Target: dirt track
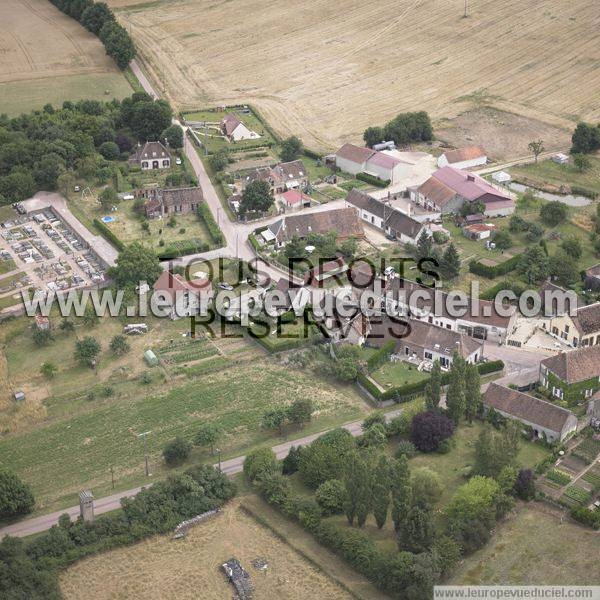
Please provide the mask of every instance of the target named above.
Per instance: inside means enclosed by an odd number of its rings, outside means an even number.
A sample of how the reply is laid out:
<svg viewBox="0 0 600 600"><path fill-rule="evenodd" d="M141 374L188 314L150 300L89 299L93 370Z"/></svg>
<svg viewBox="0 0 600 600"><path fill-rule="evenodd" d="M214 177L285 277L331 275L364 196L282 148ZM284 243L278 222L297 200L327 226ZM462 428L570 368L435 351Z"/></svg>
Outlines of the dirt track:
<svg viewBox="0 0 600 600"><path fill-rule="evenodd" d="M381 124L401 110L427 109L436 118L453 117L484 102L572 129L572 117L600 118L600 75L597 36L598 15L591 0L537 0L533 2L481 0L471 3L469 19L462 18L464 2L457 0L396 0L386 3L366 3L355 0L311 0L301 3L284 3L280 0L241 0L210 3L187 0L145 4L136 9L133 0L111 0L112 6L128 6L117 12L122 24L128 26L150 67L165 85L167 95L179 108L240 101L255 103L278 132L300 134L310 146L330 148L347 139L357 140L367 125Z"/></svg>

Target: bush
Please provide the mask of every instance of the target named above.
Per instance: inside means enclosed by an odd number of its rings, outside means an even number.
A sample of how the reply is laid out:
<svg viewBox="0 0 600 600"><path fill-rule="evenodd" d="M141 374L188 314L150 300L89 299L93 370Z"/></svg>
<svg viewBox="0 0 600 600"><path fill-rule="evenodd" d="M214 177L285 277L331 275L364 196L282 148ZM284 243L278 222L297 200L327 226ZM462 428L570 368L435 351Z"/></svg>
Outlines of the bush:
<svg viewBox="0 0 600 600"><path fill-rule="evenodd" d="M281 472L281 466L276 457L274 452L269 448L259 448L249 452L244 461L243 471L245 475L250 482L266 477L268 475L276 474Z"/></svg>
<svg viewBox="0 0 600 600"><path fill-rule="evenodd" d="M17 516L29 513L33 510L35 503L34 497L28 485L24 483L13 473L4 469L0 471L0 520Z"/></svg>
<svg viewBox="0 0 600 600"><path fill-rule="evenodd" d="M499 276L505 275L515 270L519 265L521 261L521 255L516 255L511 258L495 266L488 266L476 260L472 260L469 264L469 271L474 274L491 279L493 279Z"/></svg>
<svg viewBox="0 0 600 600"><path fill-rule="evenodd" d="M434 411L428 411L416 415L413 419L411 430L411 440L418 449L423 452L431 452L436 451L442 442L452 436L454 429L454 423L447 417Z"/></svg>
<svg viewBox="0 0 600 600"><path fill-rule="evenodd" d="M588 527L590 527L596 530L600 529L600 510L597 509L593 511L589 509L582 507L573 507L570 512L570 516L577 521Z"/></svg>
<svg viewBox="0 0 600 600"><path fill-rule="evenodd" d="M184 463L190 455L192 447L192 443L191 442L180 437L176 437L166 445L163 451L163 457L167 466L172 467L178 466Z"/></svg>
<svg viewBox="0 0 600 600"><path fill-rule="evenodd" d="M116 143L111 141L107 141L100 145L99 149L99 153L107 160L111 160L113 161L119 159L120 155L120 151L119 147Z"/></svg>
<svg viewBox="0 0 600 600"><path fill-rule="evenodd" d="M553 201L543 205L540 210L540 218L547 226L554 227L566 221L568 214L568 209L566 205L558 201Z"/></svg>
<svg viewBox="0 0 600 600"><path fill-rule="evenodd" d="M346 495L346 490L342 481L338 479L333 479L324 482L317 488L315 496L317 504L321 507L324 516L327 516L335 514L341 514L343 510L343 505Z"/></svg>
<svg viewBox="0 0 600 600"><path fill-rule="evenodd" d="M395 340L390 340L384 344L384 345L371 355L367 361L367 369L369 373L370 373L376 370L386 362L391 354L394 352L396 343Z"/></svg>
<svg viewBox="0 0 600 600"><path fill-rule="evenodd" d="M401 440L398 445L395 452L395 457L400 458L401 456L405 456L409 458L413 457L417 452L415 445L411 441L407 440Z"/></svg>

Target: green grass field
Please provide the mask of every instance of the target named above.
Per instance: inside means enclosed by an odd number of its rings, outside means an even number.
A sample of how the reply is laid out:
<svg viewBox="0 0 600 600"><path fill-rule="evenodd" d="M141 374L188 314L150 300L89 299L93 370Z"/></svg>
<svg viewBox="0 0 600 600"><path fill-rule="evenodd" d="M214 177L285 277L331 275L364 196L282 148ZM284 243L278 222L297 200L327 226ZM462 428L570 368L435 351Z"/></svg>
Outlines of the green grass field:
<svg viewBox="0 0 600 600"><path fill-rule="evenodd" d="M453 585L536 585L598 585L598 554L600 550L600 541L598 533L573 523L543 504L531 504L522 506L497 527L495 535L485 547L466 559L458 566L454 575L449 583Z"/></svg>
<svg viewBox="0 0 600 600"><path fill-rule="evenodd" d="M402 360L396 363L386 362L370 376L377 382L384 387L398 387L419 382L429 378L429 374L417 370L416 366L407 363Z"/></svg>
<svg viewBox="0 0 600 600"><path fill-rule="evenodd" d="M541 185L550 184L559 187L562 185L581 187L600 194L600 158L590 156L591 167L587 170L583 172L578 171L572 163L563 165L558 164L551 160L543 160L537 163L522 165L515 167L511 167L510 171L514 179L519 179L519 177L524 177L532 181L538 181Z"/></svg>
<svg viewBox="0 0 600 600"><path fill-rule="evenodd" d="M6 83L0 83L0 114L5 113L12 117L33 110L40 110L47 102L59 108L65 100L75 101L83 99L93 99L103 101L108 101L114 98L121 99L132 94L133 89L126 77L121 73L92 73L50 77L25 81L17 81Z"/></svg>
<svg viewBox="0 0 600 600"><path fill-rule="evenodd" d="M184 116L186 120L191 121L206 122L208 125L206 129L201 128L195 129L199 137L206 145L210 153L226 148L230 150L234 150L238 148L251 148L263 146L274 145L275 141L260 120L254 113L246 114L241 113L232 108L222 112L207 110L203 110L187 113ZM232 144L219 134L218 125L227 114L233 114L250 130L255 132L261 136L259 139L244 140Z"/></svg>

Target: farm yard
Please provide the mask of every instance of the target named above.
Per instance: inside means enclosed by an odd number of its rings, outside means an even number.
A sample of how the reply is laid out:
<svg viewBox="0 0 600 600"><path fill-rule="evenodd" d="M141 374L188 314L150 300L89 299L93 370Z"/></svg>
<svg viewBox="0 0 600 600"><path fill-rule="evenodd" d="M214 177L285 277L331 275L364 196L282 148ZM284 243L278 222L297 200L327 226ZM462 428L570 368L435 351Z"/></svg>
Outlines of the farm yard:
<svg viewBox="0 0 600 600"><path fill-rule="evenodd" d="M2 4L3 16L0 28L2 42L0 46L0 114L5 113L12 116L35 109L40 109L48 103L58 106L66 100L90 99L105 100L124 97L132 93L132 87L114 63L106 54L103 46L99 39L72 19L62 13L47 0L5 0Z"/></svg>
<svg viewBox="0 0 600 600"><path fill-rule="evenodd" d="M201 585L203 600L219 600L232 596L233 590L221 570L221 564L234 556L250 574L256 597L267 600L308 600L315 599L348 600L354 596L282 539L243 510L244 497L224 508L223 513L192 528L184 539L175 541L168 536L157 536L133 546L112 551L79 562L61 574L60 586L64 599L77 599L85 595L99 600L125 596L129 599L155 599L173 597L184 600L197 598ZM252 565L257 558L267 562L267 571L261 571ZM383 597L374 591L367 598L377 599Z"/></svg>
<svg viewBox="0 0 600 600"><path fill-rule="evenodd" d="M267 11L258 0L204 4L192 1L138 3L131 0L109 0L121 22L130 29L150 74L164 83L167 97L180 109L191 110L201 106L243 103L255 105L279 134L298 134L310 148L328 150L348 140L358 141L367 126L382 124L401 111L424 109L447 130L447 121L484 104L553 126L544 138L553 143L563 129L571 129L574 118L598 120L600 108L596 100L600 83L594 5L584 0L567 3L549 0L525 6L516 0L501 3L485 0L469 5L469 18L463 18L463 3L424 0L408 3L392 2L383 6L348 0L334 4L319 0L298 4L271 2ZM486 143L477 133L478 114L460 120L458 129L474 130L470 143ZM511 145L526 156L531 128ZM502 158L500 149L494 151L495 158Z"/></svg>
<svg viewBox="0 0 600 600"><path fill-rule="evenodd" d="M266 409L289 404L298 398L312 398L315 408L313 419L301 435L360 418L369 411L369 406L352 386L339 386L312 374L291 369L250 340L224 336L196 341L181 336L189 327L188 320L149 319L150 331L145 335L127 337L131 350L122 356L116 356L108 348L111 338L122 330L121 320L105 317L94 329L78 324L73 334L57 330L60 319L54 319L55 342L41 348L33 343L28 319L16 319L1 328L0 377L2 396L0 411L3 429L0 439L0 460L31 484L37 499L37 511L44 512L73 504L82 486L90 486L98 497L111 493L111 468L119 490L144 483L144 450L136 433L152 430L147 440L151 470L157 479L168 473L160 454L165 444L177 435L192 440L200 424L210 421L220 426L225 434L220 444L224 459L242 454L250 447L265 443L276 444L279 438L259 425ZM90 334L100 341L102 350L97 371L78 365L73 355L75 340ZM59 369L53 379L46 379L39 372L40 364L52 360ZM149 368L143 361L143 351L152 348L161 360L159 367ZM27 399L18 405L9 394L15 389L24 389ZM194 450L192 460L216 460L205 451ZM230 336L235 332L227 329L225 333Z"/></svg>

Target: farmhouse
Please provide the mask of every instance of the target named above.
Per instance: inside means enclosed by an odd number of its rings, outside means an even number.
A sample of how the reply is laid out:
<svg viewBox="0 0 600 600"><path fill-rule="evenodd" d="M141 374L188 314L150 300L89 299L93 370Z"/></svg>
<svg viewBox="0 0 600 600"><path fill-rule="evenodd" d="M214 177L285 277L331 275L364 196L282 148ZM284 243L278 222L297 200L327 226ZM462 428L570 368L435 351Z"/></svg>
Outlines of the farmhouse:
<svg viewBox="0 0 600 600"><path fill-rule="evenodd" d="M309 185L308 175L305 166L301 160L297 160L278 164L273 167L260 167L253 170L247 175L244 181L244 185L246 186L253 181L258 180L266 181L270 184L271 194L281 194L292 189L304 189Z"/></svg>
<svg viewBox="0 0 600 600"><path fill-rule="evenodd" d="M482 203L486 216L499 216L511 214L514 210L514 201L505 193L496 189L477 175L448 166L437 171L419 187L410 190L411 199L429 210L438 211L444 214L459 212L465 203Z"/></svg>
<svg viewBox="0 0 600 600"><path fill-rule="evenodd" d="M235 142L252 139L257 139L261 136L249 129L233 114L227 114L221 121L220 126L222 134L231 142Z"/></svg>
<svg viewBox="0 0 600 600"><path fill-rule="evenodd" d="M448 295L439 289L423 286L413 281L397 277L387 279L372 275L373 268L366 263L357 262L351 270L354 295L358 300L363 291L368 290L380 298L385 304L388 314L400 314L404 317L410 317L482 340L503 343L508 332L512 330L517 317L516 310L511 316L505 316L502 311L498 311L497 306L492 301L478 300L476 305L470 297L465 297L465 309L460 317L454 315L448 310L449 302Z"/></svg>
<svg viewBox="0 0 600 600"><path fill-rule="evenodd" d="M309 234L314 233L323 234L333 231L337 234L338 241L343 241L351 237L363 240L364 236L363 227L354 208L344 208L334 210L308 214L285 216L268 226L272 234L277 247L281 247L294 237L306 239Z"/></svg>
<svg viewBox="0 0 600 600"><path fill-rule="evenodd" d="M143 146L138 144L136 151L129 159L129 163L138 166L143 170L149 170L170 168L172 160L169 150L159 141L153 142L146 142Z"/></svg>
<svg viewBox="0 0 600 600"><path fill-rule="evenodd" d="M422 232L427 230L421 223L413 219L407 215L383 202L377 200L359 190L353 189L346 198L346 202L356 208L361 219L373 226L383 231L389 236L403 243L416 243Z"/></svg>
<svg viewBox="0 0 600 600"><path fill-rule="evenodd" d="M447 166L451 166L458 169L466 169L487 164L487 156L485 150L480 146L470 146L462 148L448 151L442 154L438 159L437 163L440 168Z"/></svg>
<svg viewBox="0 0 600 600"><path fill-rule="evenodd" d="M566 401L570 404L584 401L591 398L600 388L600 344L592 347L582 348L561 353L543 360L540 365L540 383L553 396Z"/></svg>
<svg viewBox="0 0 600 600"><path fill-rule="evenodd" d="M578 421L575 415L570 411L552 403L492 382L484 394L483 403L485 410L493 409L507 418L517 420L532 428L535 436L539 438L545 437L549 442L561 441L577 430Z"/></svg>
<svg viewBox="0 0 600 600"><path fill-rule="evenodd" d="M385 152L380 152L367 148L356 146L352 144L345 144L335 153L335 166L344 172L354 175L361 173L365 173L375 177L384 181L389 181L392 185L406 175L411 165Z"/></svg>
<svg viewBox="0 0 600 600"><path fill-rule="evenodd" d="M370 318L370 328L366 343L370 346L381 347L391 340L396 340L395 353L404 360L433 362L438 359L442 367L447 368L451 366L455 351L469 363L475 363L480 360L483 354L484 343L456 331L450 330L415 319L397 319L384 315Z"/></svg>
<svg viewBox="0 0 600 600"><path fill-rule="evenodd" d="M557 315L550 320L549 329L549 333L554 336L561 339L570 345L575 347L582 346L590 346L600 344L600 302L589 305L580 307L570 312L573 314Z"/></svg>
<svg viewBox="0 0 600 600"><path fill-rule="evenodd" d="M146 192L148 199L144 207L145 213L147 218L151 218L164 217L169 215L186 214L192 213L196 211L203 200L203 195L201 187L188 187L186 188L168 188L147 190Z"/></svg>
<svg viewBox="0 0 600 600"><path fill-rule="evenodd" d="M165 309L169 317L174 320L180 318L199 314L200 310L204 311L207 307L214 294L211 282L209 278L188 280L178 274L174 274L169 271L164 271L155 282L153 286L154 292L161 295L161 299L165 300L166 305Z"/></svg>

